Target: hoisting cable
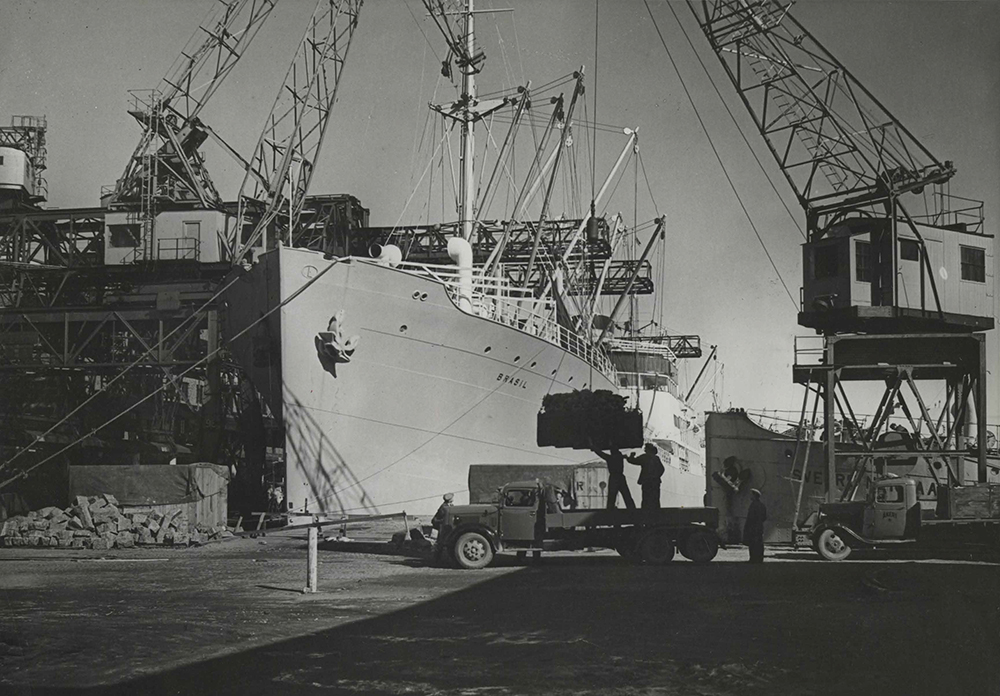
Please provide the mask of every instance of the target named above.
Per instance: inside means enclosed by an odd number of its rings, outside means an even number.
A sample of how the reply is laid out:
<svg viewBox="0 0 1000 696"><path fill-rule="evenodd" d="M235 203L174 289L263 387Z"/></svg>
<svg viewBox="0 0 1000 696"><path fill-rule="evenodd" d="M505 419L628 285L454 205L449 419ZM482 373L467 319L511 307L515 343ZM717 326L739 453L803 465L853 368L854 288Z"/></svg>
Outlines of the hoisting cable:
<svg viewBox="0 0 1000 696"><path fill-rule="evenodd" d="M696 117L723 172L725 177L745 216L753 232L761 246L778 279L796 310L798 309L798 304L784 280L753 221L716 147L676 63L649 6L648 0L643 0L645 6L670 62L695 113Z"/></svg>
<svg viewBox="0 0 1000 696"><path fill-rule="evenodd" d="M176 379L180 379L199 366L215 357L220 351L231 343L245 334L268 317L294 300L321 278L331 269L339 263L340 259L333 259L329 265L283 301L273 307L240 331L220 344L216 349L210 352L181 372L176 375ZM164 390L174 382L163 384L131 405L51 455L18 472L6 480L0 482L0 490L21 478L26 478L30 472L57 457L81 442L94 435L107 426L136 408ZM242 277L238 275L233 281Z"/></svg>
<svg viewBox="0 0 1000 696"><path fill-rule="evenodd" d="M751 145L743 130L723 97L721 92L696 49L693 42L673 8L668 2L667 4L693 52L720 100L761 171L770 185L772 189L801 235L805 239L806 235L798 220L786 203L774 182Z"/></svg>

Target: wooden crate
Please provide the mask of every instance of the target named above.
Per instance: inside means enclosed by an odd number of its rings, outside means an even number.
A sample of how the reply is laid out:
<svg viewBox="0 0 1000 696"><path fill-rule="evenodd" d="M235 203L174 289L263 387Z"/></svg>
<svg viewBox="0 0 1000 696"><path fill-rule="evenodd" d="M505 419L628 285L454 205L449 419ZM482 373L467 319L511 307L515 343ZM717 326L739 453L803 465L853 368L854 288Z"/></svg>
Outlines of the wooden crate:
<svg viewBox="0 0 1000 696"><path fill-rule="evenodd" d="M966 486L942 488L939 494L942 504L938 507L947 511L947 519L977 519L1000 518L1000 484L979 483Z"/></svg>

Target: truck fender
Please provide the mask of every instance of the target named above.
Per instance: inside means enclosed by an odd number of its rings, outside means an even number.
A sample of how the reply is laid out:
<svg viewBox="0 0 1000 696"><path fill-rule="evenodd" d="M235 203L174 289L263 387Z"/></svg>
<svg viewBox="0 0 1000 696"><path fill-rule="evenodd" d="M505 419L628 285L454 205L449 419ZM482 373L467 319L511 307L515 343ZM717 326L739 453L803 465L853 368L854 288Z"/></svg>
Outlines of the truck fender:
<svg viewBox="0 0 1000 696"><path fill-rule="evenodd" d="M813 530L812 537L814 543L818 540L823 531L827 529L832 529L843 539L849 539L858 546L872 546L872 542L860 536L850 528L839 524L827 524L821 523Z"/></svg>
<svg viewBox="0 0 1000 696"><path fill-rule="evenodd" d="M449 548L463 534L467 532L476 532L481 534L485 537L492 547L494 553L502 551L503 547L500 539L495 530L483 525L477 524L466 524L453 529L444 542Z"/></svg>

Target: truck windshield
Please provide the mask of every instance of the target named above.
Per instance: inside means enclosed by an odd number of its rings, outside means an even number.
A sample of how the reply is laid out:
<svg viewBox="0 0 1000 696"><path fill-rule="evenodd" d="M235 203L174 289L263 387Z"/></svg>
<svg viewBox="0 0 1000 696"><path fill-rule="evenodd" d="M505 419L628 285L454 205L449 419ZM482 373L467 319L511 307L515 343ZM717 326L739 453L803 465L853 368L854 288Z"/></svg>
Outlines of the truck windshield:
<svg viewBox="0 0 1000 696"><path fill-rule="evenodd" d="M533 507L536 503L536 494L535 490L511 489L506 492L504 499L504 503L505 507Z"/></svg>

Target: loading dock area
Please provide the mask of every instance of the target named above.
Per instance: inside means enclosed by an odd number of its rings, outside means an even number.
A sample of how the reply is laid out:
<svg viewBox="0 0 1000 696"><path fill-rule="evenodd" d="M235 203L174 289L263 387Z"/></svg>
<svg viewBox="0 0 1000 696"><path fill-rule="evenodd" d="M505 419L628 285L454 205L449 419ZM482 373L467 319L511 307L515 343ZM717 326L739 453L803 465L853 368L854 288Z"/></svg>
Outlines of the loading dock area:
<svg viewBox="0 0 1000 696"><path fill-rule="evenodd" d="M612 552L547 554L540 565L519 565L512 554L500 557L496 566L473 574L433 567L419 558L320 551L318 593L303 594L306 534L303 530L183 550L135 549L110 552L0 549L0 693L203 694L580 694L689 693L696 694L998 694L1000 568L995 561L854 559L830 565L811 553L767 551L767 564L749 565L744 548L724 549L710 565L699 565L680 559L665 567L632 566Z"/></svg>

